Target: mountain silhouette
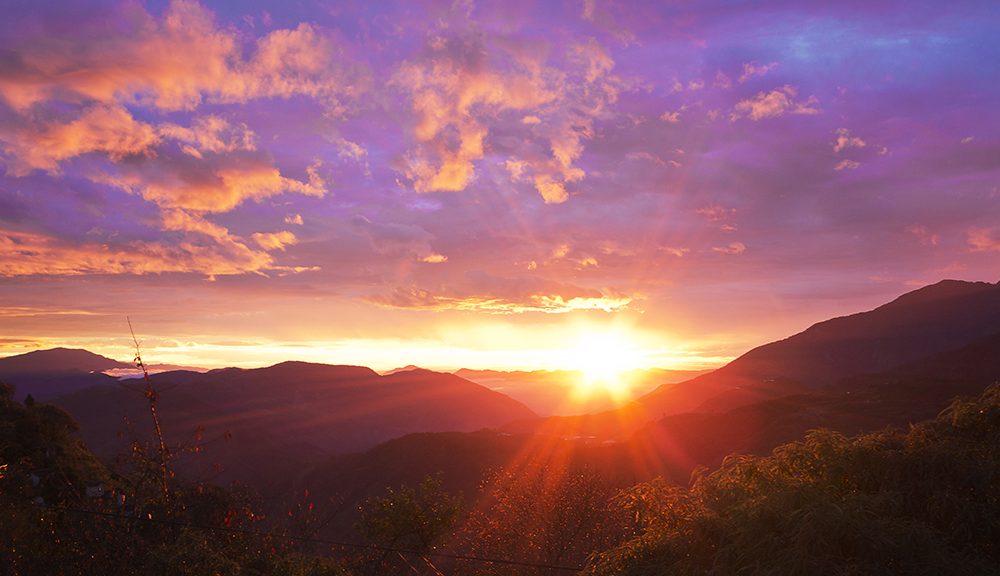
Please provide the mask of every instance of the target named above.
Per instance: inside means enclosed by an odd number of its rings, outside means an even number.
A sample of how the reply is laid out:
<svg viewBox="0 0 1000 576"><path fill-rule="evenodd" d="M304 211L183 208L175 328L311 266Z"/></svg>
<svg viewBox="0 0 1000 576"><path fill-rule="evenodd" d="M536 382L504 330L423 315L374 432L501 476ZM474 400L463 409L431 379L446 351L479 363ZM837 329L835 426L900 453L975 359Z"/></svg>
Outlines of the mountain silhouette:
<svg viewBox="0 0 1000 576"><path fill-rule="evenodd" d="M115 379L100 372L107 370L135 367L130 364L121 362L80 349L56 348L36 351L14 356L0 358L0 380L14 385L20 398L30 394L37 399L46 399L96 385L111 384Z"/></svg>
<svg viewBox="0 0 1000 576"><path fill-rule="evenodd" d="M666 383L625 406L592 414L540 418L521 402L457 375L412 368L381 375L366 367L287 362L256 369L225 368L204 373L182 370L154 374L151 378L161 392L159 406L164 429L170 442L192 444L202 428L205 440L201 452L184 465L186 473L221 480L239 479L259 484L293 481L294 474L332 455L360 452L408 434L500 429L500 433L479 436L483 448L511 444L504 434L516 435L521 446L533 445L532 435L594 446L610 452L621 448L648 460L630 474L682 472L700 464L710 465L731 452L761 452L822 426L850 433L920 420L935 415L955 394L972 394L1000 378L1000 284L948 280L908 293L872 310L821 322L796 335L751 350L718 370L678 383ZM130 438L149 439L148 408L140 381L119 381L89 370L117 368L121 363L82 351L56 349L0 359L0 378L18 385L18 394L64 392L52 401L73 413L88 444L103 456L125 453ZM500 390L531 387L533 373L461 371L472 378L502 380ZM434 444L433 435L393 446ZM32 372L57 367L61 372Z"/></svg>
<svg viewBox="0 0 1000 576"><path fill-rule="evenodd" d="M82 349L55 348L51 349L34 351L19 355L0 358L0 374L79 371L80 372L99 372L116 368L130 368L135 366L131 364L120 362Z"/></svg>
<svg viewBox="0 0 1000 576"><path fill-rule="evenodd" d="M767 454L781 444L801 440L810 429L827 428L849 435L880 430L888 426L902 427L935 417L957 396L976 396L993 383L1000 382L1000 325L993 333L952 350L928 354L885 371L847 376L818 388L753 402L725 410L693 411L668 415L642 425L614 441L588 433L598 429L571 425L607 417L608 413L577 418L551 418L533 435L530 425L508 426L506 430L526 429L530 432L419 434L392 440L366 452L329 459L306 474L300 482L311 491L331 498L334 494L348 502L359 502L385 488L404 483L415 484L426 475L441 470L451 491L474 493L476 480L497 469L519 470L528 462L548 467L567 466L599 470L608 481L625 485L659 476L683 485L698 467L716 468L730 454ZM341 521L340 530L348 530L355 519L349 515Z"/></svg>
<svg viewBox="0 0 1000 576"><path fill-rule="evenodd" d="M768 400L722 412L702 412L670 415L644 427L629 440L633 451L640 450L669 457L678 467L690 469L698 465L714 466L730 453L765 454L778 445L796 440L812 429L827 428L849 435L877 430L889 426L906 427L913 423L933 418L956 396L976 396L988 386L1000 381L1000 326L996 334L977 340L957 350L930 355L886 372L847 377L823 390Z"/></svg>
<svg viewBox="0 0 1000 576"><path fill-rule="evenodd" d="M512 432L547 430L551 434L594 436L623 439L646 423L671 415L691 413L719 413L769 400L833 389L847 377L888 371L926 357L958 350L980 339L991 336L1000 329L1000 284L945 280L908 293L872 310L821 322L796 335L755 348L713 372L677 384L665 384L622 408L588 415L521 422L507 428Z"/></svg>
<svg viewBox="0 0 1000 576"><path fill-rule="evenodd" d="M383 376L366 367L326 365L302 362L284 362L270 367L253 369L227 368L201 373L186 371L164 372L150 377L160 392L159 411L165 435L174 443L194 444L197 430L203 429L206 443L186 466L188 473L223 480L238 479L255 483L285 480L289 469L301 469L309 461L330 455L364 450L385 441L414 432L469 431L500 426L514 420L535 417L529 409L517 401L455 375L416 369ZM137 381L76 391L53 400L79 420L83 437L97 453L107 455L121 452L130 435L148 438L148 406Z"/></svg>

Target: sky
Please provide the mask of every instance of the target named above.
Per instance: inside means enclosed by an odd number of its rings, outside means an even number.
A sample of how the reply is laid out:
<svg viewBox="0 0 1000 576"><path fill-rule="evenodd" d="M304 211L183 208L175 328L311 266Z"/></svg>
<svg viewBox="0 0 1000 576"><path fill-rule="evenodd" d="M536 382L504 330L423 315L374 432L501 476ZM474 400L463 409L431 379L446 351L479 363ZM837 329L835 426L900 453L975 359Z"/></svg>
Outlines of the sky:
<svg viewBox="0 0 1000 576"><path fill-rule="evenodd" d="M216 2L67 2L6 3L0 32L0 356L55 346L81 347L121 359L131 358L130 317L147 362L205 366L258 366L293 359L389 368L410 364L434 368L571 368L581 349L629 350L638 365L680 368L711 366L825 319L873 308L912 289L947 278L1000 281L1000 4L994 2L584 1Z"/></svg>

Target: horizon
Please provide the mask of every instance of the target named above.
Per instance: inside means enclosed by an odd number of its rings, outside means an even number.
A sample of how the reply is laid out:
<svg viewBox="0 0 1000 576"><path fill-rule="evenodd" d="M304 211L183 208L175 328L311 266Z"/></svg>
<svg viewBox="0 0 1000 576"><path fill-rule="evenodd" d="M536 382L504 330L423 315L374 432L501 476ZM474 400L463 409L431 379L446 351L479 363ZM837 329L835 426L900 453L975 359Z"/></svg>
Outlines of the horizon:
<svg viewBox="0 0 1000 576"><path fill-rule="evenodd" d="M117 358L133 355L128 316L150 364L258 367L288 360L369 366L381 372L412 364L431 369L576 370L605 375L629 369L693 370L719 366L759 345L798 333L818 321L871 309L911 290L946 278L995 282L1000 271L1000 118L1000 49L1000 7L960 1L943 13L935 3L743 6L525 2L512 10L497 2L344 4L324 10L309 4L112 0L8 7L0 32L0 113L0 357L63 345ZM595 356L613 357L615 366L600 365Z"/></svg>

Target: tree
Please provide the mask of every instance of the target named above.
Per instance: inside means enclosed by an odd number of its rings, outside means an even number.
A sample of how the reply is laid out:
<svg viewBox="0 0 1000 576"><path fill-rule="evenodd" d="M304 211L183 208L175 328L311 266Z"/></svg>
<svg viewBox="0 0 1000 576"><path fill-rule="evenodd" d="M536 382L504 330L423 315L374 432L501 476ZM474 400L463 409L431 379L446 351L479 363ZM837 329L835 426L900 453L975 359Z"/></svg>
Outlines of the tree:
<svg viewBox="0 0 1000 576"><path fill-rule="evenodd" d="M463 508L462 497L446 493L442 487L442 473L426 477L416 489L403 485L397 489L387 488L383 495L370 498L362 505L358 530L369 542L383 547L413 551L419 554L424 554L432 550L450 534ZM380 566L384 566L393 556L392 552L384 551L371 558Z"/></svg>

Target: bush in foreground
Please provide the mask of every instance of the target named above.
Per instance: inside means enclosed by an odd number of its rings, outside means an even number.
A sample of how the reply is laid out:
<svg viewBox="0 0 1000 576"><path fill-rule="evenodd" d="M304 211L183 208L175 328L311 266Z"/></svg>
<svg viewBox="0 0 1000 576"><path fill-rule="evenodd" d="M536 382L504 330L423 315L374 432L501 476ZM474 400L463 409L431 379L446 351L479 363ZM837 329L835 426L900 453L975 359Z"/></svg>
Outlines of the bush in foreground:
<svg viewBox="0 0 1000 576"><path fill-rule="evenodd" d="M888 431L851 438L829 431L812 431L803 441L780 446L768 457L732 456L717 471L696 478L688 489L660 482L644 483L622 493L616 500L635 523L636 535L624 544L592 557L587 575L776 574L849 575L894 574L991 574L1000 566L1000 385L993 385L976 401L956 401L934 420L913 426L906 432Z"/></svg>

